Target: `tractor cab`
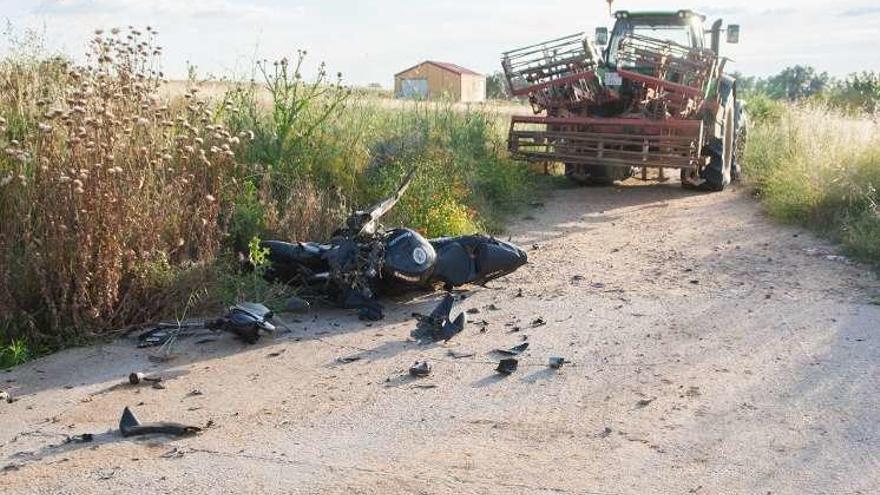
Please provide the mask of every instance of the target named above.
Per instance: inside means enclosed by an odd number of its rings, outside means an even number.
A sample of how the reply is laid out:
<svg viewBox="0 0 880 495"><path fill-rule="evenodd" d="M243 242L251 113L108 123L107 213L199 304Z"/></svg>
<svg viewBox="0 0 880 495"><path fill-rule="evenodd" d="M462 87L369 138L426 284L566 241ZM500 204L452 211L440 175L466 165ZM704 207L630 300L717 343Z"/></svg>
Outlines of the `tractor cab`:
<svg viewBox="0 0 880 495"><path fill-rule="evenodd" d="M621 41L627 37L648 38L673 43L684 47L702 49L705 45L702 24L705 18L691 11L684 10L676 12L630 13L626 11L620 11L615 14L616 21L609 42L606 31L603 36L605 40L598 43L606 46L603 57L609 66L617 67L618 57ZM639 70L630 60L621 60L621 67Z"/></svg>

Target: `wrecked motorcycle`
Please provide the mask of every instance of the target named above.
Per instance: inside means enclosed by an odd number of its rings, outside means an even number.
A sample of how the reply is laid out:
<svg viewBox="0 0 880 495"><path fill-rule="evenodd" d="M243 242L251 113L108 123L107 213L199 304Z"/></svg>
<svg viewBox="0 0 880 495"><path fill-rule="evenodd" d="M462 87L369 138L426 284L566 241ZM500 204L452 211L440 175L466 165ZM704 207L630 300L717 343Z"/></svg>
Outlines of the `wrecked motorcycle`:
<svg viewBox="0 0 880 495"><path fill-rule="evenodd" d="M265 273L268 279L302 287L305 294L325 297L347 309L357 309L362 319L377 320L383 317L382 308L375 300L378 295L442 287L447 290L466 284L479 285L511 273L527 262L527 254L515 245L485 235L473 235L427 239L414 230L406 228L385 229L378 222L401 198L411 183L415 171L409 173L393 195L365 211L354 211L327 243L306 242L262 241L261 247L268 249L269 267Z"/></svg>

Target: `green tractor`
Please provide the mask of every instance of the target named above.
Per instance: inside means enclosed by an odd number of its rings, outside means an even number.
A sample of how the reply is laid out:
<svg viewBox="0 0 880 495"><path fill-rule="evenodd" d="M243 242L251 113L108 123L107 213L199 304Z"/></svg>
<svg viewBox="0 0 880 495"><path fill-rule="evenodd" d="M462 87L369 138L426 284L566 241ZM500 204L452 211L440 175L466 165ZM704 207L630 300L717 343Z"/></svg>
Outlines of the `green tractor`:
<svg viewBox="0 0 880 495"><path fill-rule="evenodd" d="M705 17L689 10L670 12L616 12L614 29L598 28L593 40L580 33L503 53L502 64L512 94L529 98L534 115L512 117L508 145L513 156L529 161L564 163L567 177L582 184L608 184L631 177L635 170L659 169L678 168L683 186L718 192L739 176L738 160L745 143L745 112L737 97L736 80L723 72L728 59L719 56L723 31L729 44L739 42L739 25L730 25L723 29L721 19L705 28Z"/></svg>

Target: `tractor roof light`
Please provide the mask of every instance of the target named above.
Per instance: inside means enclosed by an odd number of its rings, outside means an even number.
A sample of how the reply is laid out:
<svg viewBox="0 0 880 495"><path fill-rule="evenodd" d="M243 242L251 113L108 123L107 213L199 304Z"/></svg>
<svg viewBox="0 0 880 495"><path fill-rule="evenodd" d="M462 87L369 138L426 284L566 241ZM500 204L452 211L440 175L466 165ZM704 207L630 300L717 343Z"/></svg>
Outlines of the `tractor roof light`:
<svg viewBox="0 0 880 495"><path fill-rule="evenodd" d="M629 13L626 11L619 11L614 14L616 19L625 19L629 17Z"/></svg>

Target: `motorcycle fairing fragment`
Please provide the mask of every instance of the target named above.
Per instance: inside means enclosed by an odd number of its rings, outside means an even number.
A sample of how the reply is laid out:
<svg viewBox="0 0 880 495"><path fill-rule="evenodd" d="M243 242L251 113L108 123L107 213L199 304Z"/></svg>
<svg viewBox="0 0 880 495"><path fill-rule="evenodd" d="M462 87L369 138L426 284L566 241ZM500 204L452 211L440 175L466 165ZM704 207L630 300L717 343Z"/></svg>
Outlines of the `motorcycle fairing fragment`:
<svg viewBox="0 0 880 495"><path fill-rule="evenodd" d="M419 322L418 326L411 332L411 336L421 343L443 341L447 341L463 330L465 322L465 314L460 312L454 320L450 320L450 316L454 303L455 299L452 294L447 294L430 315L426 316L415 313L413 315Z"/></svg>
<svg viewBox="0 0 880 495"><path fill-rule="evenodd" d="M208 327L212 329L219 329L233 333L246 343L253 344L259 339L261 330L272 332L275 330L275 326L269 321L273 316L272 311L262 304L249 302L243 302L231 307L223 318L210 323Z"/></svg>
<svg viewBox="0 0 880 495"><path fill-rule="evenodd" d="M494 353L495 352L501 354L510 356L514 356L520 354L529 348L529 342L524 342L520 344L509 349L495 349Z"/></svg>
<svg viewBox="0 0 880 495"><path fill-rule="evenodd" d="M496 366L496 371L504 375L509 375L516 371L518 367L518 360L514 358L507 358L505 359L501 359L497 367Z"/></svg>
<svg viewBox="0 0 880 495"><path fill-rule="evenodd" d="M197 434L201 431L200 427L186 425L170 422L141 423L129 408L125 406L119 425L119 429L123 437L127 437L152 434L160 434L176 436L188 436Z"/></svg>

